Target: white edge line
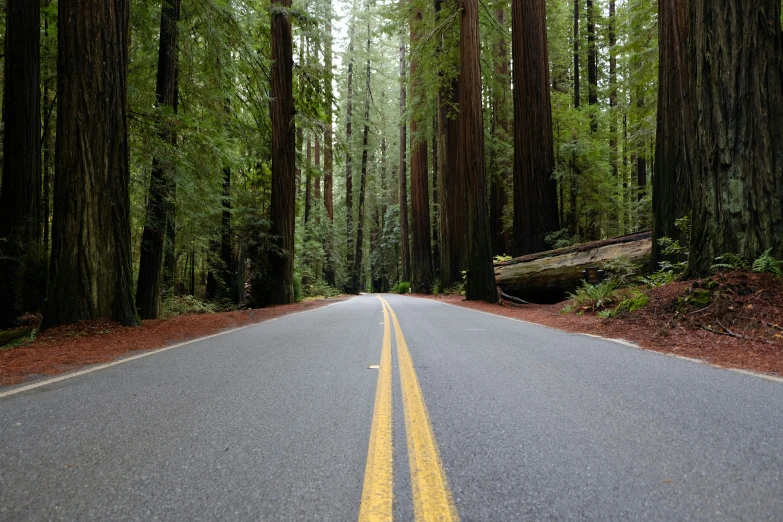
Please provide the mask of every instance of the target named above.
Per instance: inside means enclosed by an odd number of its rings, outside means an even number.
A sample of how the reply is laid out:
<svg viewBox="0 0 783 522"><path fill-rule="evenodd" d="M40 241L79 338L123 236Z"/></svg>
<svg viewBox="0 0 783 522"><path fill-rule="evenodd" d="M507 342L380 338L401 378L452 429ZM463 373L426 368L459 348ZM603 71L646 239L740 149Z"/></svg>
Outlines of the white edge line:
<svg viewBox="0 0 783 522"><path fill-rule="evenodd" d="M118 365L153 355L176 348L217 337L277 320L281 318L324 309L337 304L351 300L350 298L313 309L286 314L255 323L250 324L227 330L206 336L193 339L161 348L151 350L137 355L126 357L107 363L100 364L86 369L67 373L53 378L27 385L21 386L0 392L0 398L6 397L58 382L94 372Z"/></svg>
<svg viewBox="0 0 783 522"><path fill-rule="evenodd" d="M706 365L714 368L726 370L760 378L770 381L779 383L783 383L783 377L776 376L744 369L727 367L715 364L705 360L688 357L670 353L647 349L623 339L607 338L592 334L565 331L551 326L524 320L491 313L440 301L436 299L421 297L416 298L473 312L492 316L559 331L568 334L573 334L586 336L612 342L640 350L659 354L680 359L691 362Z"/></svg>

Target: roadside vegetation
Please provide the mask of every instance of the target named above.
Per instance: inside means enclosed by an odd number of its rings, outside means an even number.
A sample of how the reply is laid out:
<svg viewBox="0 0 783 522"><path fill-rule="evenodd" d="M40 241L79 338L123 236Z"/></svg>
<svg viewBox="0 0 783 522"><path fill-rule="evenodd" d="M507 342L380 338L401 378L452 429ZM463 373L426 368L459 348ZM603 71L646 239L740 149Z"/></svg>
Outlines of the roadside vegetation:
<svg viewBox="0 0 783 522"><path fill-rule="evenodd" d="M603 281L594 284L583 282L582 286L572 293L560 312L579 315L589 314L604 319L625 319L635 315L642 319L663 314L669 321L655 333L664 337L677 326L700 329L716 334L743 340L757 340L783 344L783 316L780 311L783 300L783 261L773 258L769 249L752 261L734 253L725 253L715 258L709 277L689 279L688 252L678 241L665 237L657 240L666 260L659 262L659 270L647 275L641 266L620 258L602 266ZM682 236L687 241L690 234L689 221L684 218L677 221ZM656 308L651 312L648 308L654 302Z"/></svg>

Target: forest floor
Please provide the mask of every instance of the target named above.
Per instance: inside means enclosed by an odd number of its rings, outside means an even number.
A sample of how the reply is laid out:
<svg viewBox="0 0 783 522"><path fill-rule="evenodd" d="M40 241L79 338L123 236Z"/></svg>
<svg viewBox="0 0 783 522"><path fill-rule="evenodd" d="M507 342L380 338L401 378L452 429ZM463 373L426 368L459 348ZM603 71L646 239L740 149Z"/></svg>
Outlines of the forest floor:
<svg viewBox="0 0 783 522"><path fill-rule="evenodd" d="M421 296L472 309L540 324L562 330L630 341L645 349L702 360L717 366L750 370L783 377L783 281L771 274L736 271L717 274L709 279L678 282L646 290L650 300L648 305L635 312L622 314L613 318L600 318L589 306L567 314L562 311L568 302L550 305L491 304L483 302L465 301L464 297L455 295Z"/></svg>
<svg viewBox="0 0 783 522"><path fill-rule="evenodd" d="M119 323L105 320L84 321L47 330L39 334L32 340L10 347L0 347L0 386L13 385L35 377L48 376L74 370L87 365L109 362L121 356L125 356L137 351L154 349L220 332L224 330L261 322L292 313L318 308L348 298L347 296L327 299L311 300L259 309L242 310L227 312L183 315L167 319L148 320L138 327L122 327Z"/></svg>

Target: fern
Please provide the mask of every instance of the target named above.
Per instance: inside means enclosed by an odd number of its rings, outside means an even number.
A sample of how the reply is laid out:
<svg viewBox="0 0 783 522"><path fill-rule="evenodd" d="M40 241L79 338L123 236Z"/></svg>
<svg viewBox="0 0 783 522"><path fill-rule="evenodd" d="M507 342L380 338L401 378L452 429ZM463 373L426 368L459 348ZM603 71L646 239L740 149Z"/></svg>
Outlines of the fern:
<svg viewBox="0 0 783 522"><path fill-rule="evenodd" d="M729 252L715 258L716 263L711 266L711 270L717 271L722 270L745 270L749 268L747 261L737 254Z"/></svg>
<svg viewBox="0 0 783 522"><path fill-rule="evenodd" d="M762 253L753 263L752 268L754 272L767 272L772 273L778 276L783 276L783 261L777 260L770 255L771 251L771 248Z"/></svg>

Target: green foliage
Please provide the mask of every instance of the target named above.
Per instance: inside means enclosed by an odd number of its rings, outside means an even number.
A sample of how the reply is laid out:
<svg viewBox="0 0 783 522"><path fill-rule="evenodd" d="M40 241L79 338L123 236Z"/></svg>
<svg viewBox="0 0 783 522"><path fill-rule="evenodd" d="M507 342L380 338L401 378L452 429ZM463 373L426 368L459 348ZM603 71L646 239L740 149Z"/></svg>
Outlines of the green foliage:
<svg viewBox="0 0 783 522"><path fill-rule="evenodd" d="M630 314L648 305L650 301L650 297L638 289L634 289L631 294L631 295L624 299L613 309L604 309L598 313L599 317L606 318L611 318Z"/></svg>
<svg viewBox="0 0 783 522"><path fill-rule="evenodd" d="M643 283L651 287L656 287L671 283L676 280L687 270L688 264L687 260L689 253L688 248L681 245L679 241L668 237L663 237L658 239L658 244L662 247L661 254L668 257L682 260L673 262L666 260L659 262L659 270L642 279ZM675 220L675 225L679 231L685 244L690 243L691 229L691 224L688 215Z"/></svg>
<svg viewBox="0 0 783 522"><path fill-rule="evenodd" d="M557 249L567 247L572 245L576 243L575 239L571 237L571 236L568 230L566 228L550 233L545 236L545 242L550 245L552 249Z"/></svg>
<svg viewBox="0 0 783 522"><path fill-rule="evenodd" d="M506 262L511 260L513 256L505 255L498 255L493 258L493 262L496 263Z"/></svg>
<svg viewBox="0 0 783 522"><path fill-rule="evenodd" d="M672 264L668 264L668 268L663 268L641 279L641 282L653 288L672 283L678 278L680 274L671 269Z"/></svg>
<svg viewBox="0 0 783 522"><path fill-rule="evenodd" d="M410 283L408 282L399 282L392 288L391 292L394 293L401 294L405 294L409 293L410 289Z"/></svg>
<svg viewBox="0 0 783 522"><path fill-rule="evenodd" d="M691 288L688 293L678 298L678 310L685 311L695 309L701 309L707 307L712 303L714 295L711 289L699 288Z"/></svg>
<svg viewBox="0 0 783 522"><path fill-rule="evenodd" d="M215 302L209 302L200 300L191 295L179 296L172 295L163 299L161 317L168 318L184 315L212 313L216 313L222 311L220 305Z"/></svg>
<svg viewBox="0 0 783 522"><path fill-rule="evenodd" d="M783 276L783 261L777 260L770 255L772 249L768 249L760 255L752 264L752 268L754 272L767 272L772 273L778 276Z"/></svg>
<svg viewBox="0 0 783 522"><path fill-rule="evenodd" d="M571 302L561 311L569 313L575 310L588 308L594 311L602 310L617 301L615 295L618 288L616 283L612 281L607 281L596 284L590 284L583 281L583 285L573 293L568 293L568 298Z"/></svg>
<svg viewBox="0 0 783 522"><path fill-rule="evenodd" d="M627 256L620 256L605 263L602 268L605 272L609 274L608 280L614 283L617 288L624 287L635 283L638 277L637 275L641 269L641 265L632 263Z"/></svg>
<svg viewBox="0 0 783 522"><path fill-rule="evenodd" d="M712 271L729 270L745 270L749 268L748 262L736 253L725 253L715 258L716 263L715 263L710 267Z"/></svg>
<svg viewBox="0 0 783 522"><path fill-rule="evenodd" d="M334 287L329 285L324 280L319 280L303 288L304 299L313 298L330 298L340 295L340 291Z"/></svg>
<svg viewBox="0 0 783 522"><path fill-rule="evenodd" d="M300 273L295 271L293 275L293 280L294 298L296 302L300 302L302 300L303 296L302 277Z"/></svg>

